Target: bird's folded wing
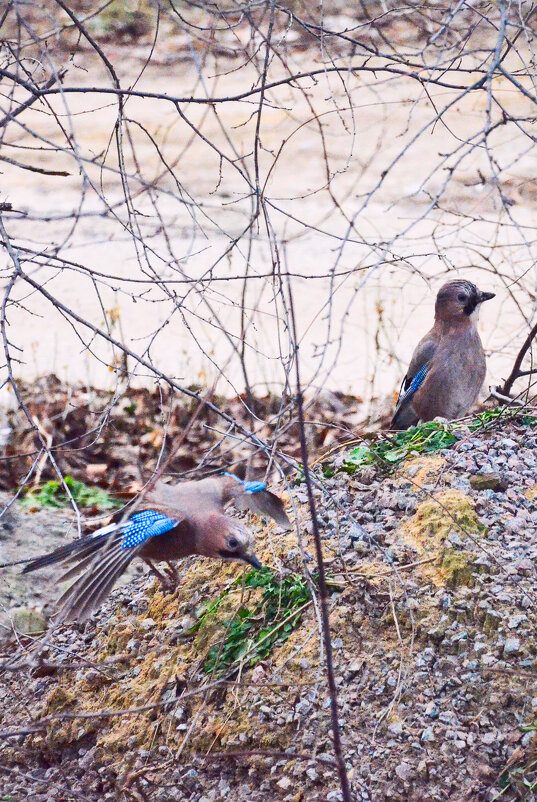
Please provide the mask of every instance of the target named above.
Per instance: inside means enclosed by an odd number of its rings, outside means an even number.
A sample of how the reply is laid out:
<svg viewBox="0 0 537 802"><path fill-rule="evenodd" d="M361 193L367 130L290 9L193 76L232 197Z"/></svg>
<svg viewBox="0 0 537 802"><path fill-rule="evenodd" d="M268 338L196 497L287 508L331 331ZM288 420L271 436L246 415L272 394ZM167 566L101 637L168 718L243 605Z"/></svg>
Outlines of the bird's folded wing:
<svg viewBox="0 0 537 802"><path fill-rule="evenodd" d="M418 345L414 353L407 373L403 381L390 428L397 429L403 429L418 423L419 417L412 407L412 400L415 393L423 383L430 369L432 360L438 345L437 339L425 337Z"/></svg>

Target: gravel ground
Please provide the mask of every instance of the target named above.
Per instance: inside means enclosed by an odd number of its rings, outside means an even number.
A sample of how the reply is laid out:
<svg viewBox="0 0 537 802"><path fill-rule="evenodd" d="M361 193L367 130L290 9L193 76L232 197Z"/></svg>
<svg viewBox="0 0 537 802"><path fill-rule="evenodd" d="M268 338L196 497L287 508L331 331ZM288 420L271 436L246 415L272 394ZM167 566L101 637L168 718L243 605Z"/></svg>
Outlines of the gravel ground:
<svg viewBox="0 0 537 802"><path fill-rule="evenodd" d="M355 800L531 800L537 712L535 637L535 571L537 511L537 440L532 429L510 427L460 440L454 448L409 460L391 475L369 467L350 477L339 472L316 491L327 559L335 590L331 599L331 620L345 757ZM19 642L20 668L3 673L4 707L0 714L2 731L24 730L43 716L55 718L36 732L5 738L0 768L4 800L76 800L119 799L202 802L267 800L337 802L341 797L332 759L327 692L320 663L317 618L311 605L286 643L223 689L195 694L205 681L199 656L206 646L199 636L186 636L203 600L213 597L242 568L193 561L185 567L182 587L166 598L143 576L116 590L102 609L84 629L64 627L52 633L41 663L32 665L28 639ZM302 565L295 536L271 530L260 548L265 561L284 572ZM67 714L126 709L171 698L170 707L113 717L66 719ZM294 492L306 555L313 553L303 487ZM244 754L252 750L294 753L293 757ZM18 646L12 639L4 654Z"/></svg>

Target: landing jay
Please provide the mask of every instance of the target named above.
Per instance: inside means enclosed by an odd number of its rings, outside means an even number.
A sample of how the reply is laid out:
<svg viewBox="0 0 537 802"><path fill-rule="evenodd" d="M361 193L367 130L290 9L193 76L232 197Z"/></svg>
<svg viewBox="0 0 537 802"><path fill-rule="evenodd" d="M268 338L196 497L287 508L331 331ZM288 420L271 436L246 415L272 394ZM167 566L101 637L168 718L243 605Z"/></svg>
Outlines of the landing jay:
<svg viewBox="0 0 537 802"><path fill-rule="evenodd" d="M420 421L428 421L440 416L450 420L465 415L477 399L485 377L486 365L482 344L476 327L481 303L494 297L494 293L480 291L473 283L463 280L456 280L443 284L436 297L434 325L419 343L415 350L401 388L390 429L401 430L415 425Z"/></svg>
<svg viewBox="0 0 537 802"><path fill-rule="evenodd" d="M281 526L289 528L290 524L281 499L267 490L263 482L244 482L231 473L170 486L158 480L143 498L142 503L129 517L120 512L114 522L49 554L34 559L25 566L23 574L57 562L72 564L59 580L64 581L78 576L60 598L59 621L86 620L108 595L116 581L135 557L142 557L164 587L177 584L177 576L173 561L195 554L208 557L241 560L257 568L262 567L254 553L251 533L241 522L226 515L224 509L228 502L270 516ZM169 564L164 576L153 563L163 561Z"/></svg>

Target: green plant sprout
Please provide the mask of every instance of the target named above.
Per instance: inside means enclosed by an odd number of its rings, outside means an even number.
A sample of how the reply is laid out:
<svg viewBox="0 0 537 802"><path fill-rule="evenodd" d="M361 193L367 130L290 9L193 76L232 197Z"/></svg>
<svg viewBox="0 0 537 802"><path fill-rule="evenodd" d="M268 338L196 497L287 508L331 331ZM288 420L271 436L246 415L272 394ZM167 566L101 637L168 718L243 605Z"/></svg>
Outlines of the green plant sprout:
<svg viewBox="0 0 537 802"><path fill-rule="evenodd" d="M188 634L194 634L211 618L215 616L224 600L232 590L242 583L245 587L262 589L261 598L249 606L242 606L230 617L221 622L226 628L223 640L209 648L204 667L205 672L219 676L237 667L240 663L249 668L269 656L274 647L285 642L300 623L303 611L311 602L311 591L302 575L294 574L286 577L281 581L267 568L249 571L244 578L239 577L226 588L216 600L208 603L195 625L190 629Z"/></svg>
<svg viewBox="0 0 537 802"><path fill-rule="evenodd" d="M359 468L371 464L380 463L388 467L395 466L410 455L429 454L452 446L456 441L461 439L461 434L469 430L473 433L479 430L490 428L495 424L511 421L516 418L517 422L527 426L537 425L537 418L531 416L518 409L509 409L504 407L485 411L477 415L467 423L432 421L392 434L389 439L385 438L361 444L350 450L345 456L341 467L337 468L332 465L325 465L323 469L324 478L330 478L338 470L352 474Z"/></svg>
<svg viewBox="0 0 537 802"><path fill-rule="evenodd" d="M383 439L366 444L362 444L354 448L346 455L341 470L352 475L359 467L372 464L379 461L389 466L396 465L411 454L430 453L449 447L455 442L457 438L452 428L446 423L432 421L394 434L390 439Z"/></svg>

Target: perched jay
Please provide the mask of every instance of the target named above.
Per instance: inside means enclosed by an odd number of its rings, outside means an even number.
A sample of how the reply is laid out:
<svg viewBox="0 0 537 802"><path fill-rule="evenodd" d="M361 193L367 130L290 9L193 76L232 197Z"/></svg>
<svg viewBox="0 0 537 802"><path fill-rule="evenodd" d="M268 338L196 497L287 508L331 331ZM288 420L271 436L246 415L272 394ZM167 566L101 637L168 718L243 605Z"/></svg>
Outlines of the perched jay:
<svg viewBox="0 0 537 802"><path fill-rule="evenodd" d="M195 554L215 558L242 560L257 568L262 567L254 554L251 533L242 523L225 514L224 507L229 502L271 517L282 527L291 527L280 498L267 490L263 482L244 482L231 473L195 481L189 481L172 486L159 481L143 498L143 505L124 520L125 512L119 513L115 522L101 528L88 537L78 539L28 563L22 571L26 573L56 562L74 563L59 580L64 581L81 574L68 588L59 600L59 621L86 620L109 593L116 581L135 557L143 558L164 587L176 586L178 576L171 561ZM152 563L166 561L169 567L164 576Z"/></svg>
<svg viewBox="0 0 537 802"><path fill-rule="evenodd" d="M463 280L456 280L443 284L436 297L434 325L416 347L402 385L391 425L391 429L400 430L416 425L420 421L428 421L438 417L455 419L465 415L477 399L485 377L486 367L484 351L476 327L481 303L494 297L494 293L480 291L473 283Z"/></svg>

